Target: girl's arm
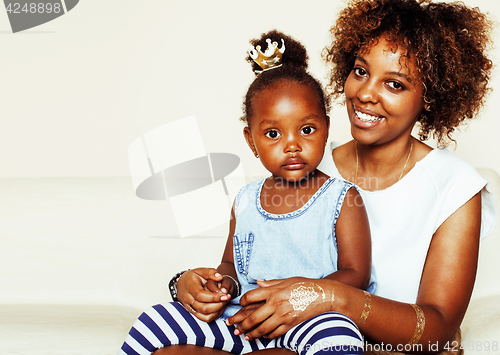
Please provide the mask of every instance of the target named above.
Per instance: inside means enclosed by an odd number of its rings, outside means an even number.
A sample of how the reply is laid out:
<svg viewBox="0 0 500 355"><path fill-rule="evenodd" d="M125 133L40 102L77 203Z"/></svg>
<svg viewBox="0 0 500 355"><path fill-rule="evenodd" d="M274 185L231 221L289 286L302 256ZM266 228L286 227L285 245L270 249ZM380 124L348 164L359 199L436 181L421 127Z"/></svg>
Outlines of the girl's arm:
<svg viewBox="0 0 500 355"><path fill-rule="evenodd" d="M207 287L213 292L220 292L228 294L228 296L221 299L227 301L238 296L239 284L234 265L233 250L233 238L236 224L236 220L234 210L234 202L231 212L231 214L229 233L225 248L220 265L218 266L217 270L223 277L222 281L216 284L212 281L207 282Z"/></svg>
<svg viewBox="0 0 500 355"><path fill-rule="evenodd" d="M374 296L368 296L361 290L333 280L311 280L326 291L328 303L318 299L301 312L295 312L289 304L290 293L298 280L290 279L282 282L262 283L261 288L247 292L239 302L244 305L265 300L266 304L249 316L238 325L238 332L248 332L249 339L254 339L265 334L272 338L281 335L295 325L320 313L330 311L338 311L348 316L357 323L362 333L376 342L392 345L392 349L409 352L427 352L441 350L458 330L468 305L474 284L478 257L481 216L481 198L479 192L449 217L438 229L434 235L428 251L416 303L424 315L417 320L417 312L412 305ZM419 330L422 332L417 344L409 349L403 347L413 339L419 338ZM364 309L367 314L364 321L360 321ZM260 327L253 328L265 320ZM230 317L230 324L234 323Z"/></svg>
<svg viewBox="0 0 500 355"><path fill-rule="evenodd" d="M371 237L367 214L361 196L355 188L350 188L346 195L337 221L335 230L337 243L338 254L337 271L327 276L326 278L339 281L357 288L366 289L369 284L371 273Z"/></svg>
<svg viewBox="0 0 500 355"><path fill-rule="evenodd" d="M223 312L226 305L232 297L236 296L238 286L228 275L237 280L232 257L233 238L236 222L233 205L230 222L228 239L221 263L217 269L209 268L198 268L185 272L179 279L177 285L178 299L184 306L188 310L201 320L209 322L219 317Z"/></svg>

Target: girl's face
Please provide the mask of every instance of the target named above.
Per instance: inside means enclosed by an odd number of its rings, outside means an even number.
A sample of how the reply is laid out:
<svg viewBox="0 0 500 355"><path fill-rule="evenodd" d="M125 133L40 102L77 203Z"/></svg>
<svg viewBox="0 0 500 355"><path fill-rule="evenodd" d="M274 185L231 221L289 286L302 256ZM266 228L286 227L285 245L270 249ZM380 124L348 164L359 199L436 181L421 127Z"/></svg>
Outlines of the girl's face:
<svg viewBox="0 0 500 355"><path fill-rule="evenodd" d="M296 182L306 177L317 168L322 159L326 142L328 137L329 119L320 107L317 95L309 86L288 82L284 82L267 88L254 96L252 103L253 111L250 127L245 127L244 134L248 144L254 153L258 154L263 165L275 177L279 177L291 182Z"/></svg>
<svg viewBox="0 0 500 355"><path fill-rule="evenodd" d="M351 131L353 138L363 144L384 144L400 139L408 139L415 123L424 107L423 92L423 85L416 82L414 75L416 67L413 60L408 60L403 49L392 42L388 42L383 35L367 52L359 55L356 59L353 69L347 79L344 88L347 109L351 126Z"/></svg>

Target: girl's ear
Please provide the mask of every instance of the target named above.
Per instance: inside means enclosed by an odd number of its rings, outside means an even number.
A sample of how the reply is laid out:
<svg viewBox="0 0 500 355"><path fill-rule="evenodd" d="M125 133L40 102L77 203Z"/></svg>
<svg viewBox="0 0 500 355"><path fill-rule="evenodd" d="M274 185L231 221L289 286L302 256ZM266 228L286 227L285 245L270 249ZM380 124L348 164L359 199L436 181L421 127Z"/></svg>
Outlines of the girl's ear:
<svg viewBox="0 0 500 355"><path fill-rule="evenodd" d="M255 147L255 146L251 132L248 126L244 128L244 136L247 143L250 148L255 156L258 156L258 153Z"/></svg>

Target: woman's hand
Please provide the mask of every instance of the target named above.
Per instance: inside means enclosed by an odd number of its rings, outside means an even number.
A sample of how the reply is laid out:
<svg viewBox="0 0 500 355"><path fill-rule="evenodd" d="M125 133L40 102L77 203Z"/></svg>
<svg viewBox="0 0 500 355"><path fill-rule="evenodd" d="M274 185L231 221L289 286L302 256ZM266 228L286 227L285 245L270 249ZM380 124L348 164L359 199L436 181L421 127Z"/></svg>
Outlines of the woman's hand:
<svg viewBox="0 0 500 355"><path fill-rule="evenodd" d="M232 286L216 269L212 268L198 268L185 272L179 279L177 285L177 295L178 299L188 311L192 313L199 319L208 322L215 320L222 314L226 305L231 298L231 294L222 291L230 291Z"/></svg>
<svg viewBox="0 0 500 355"><path fill-rule="evenodd" d="M239 323L235 331L236 335L245 333L248 340L256 339L263 336L267 338L275 338L283 334L296 325L316 315L330 310L332 294L329 290L325 290L321 285L325 286L325 281L295 277L281 280L258 281L259 289L248 291L240 300L240 304L244 307L236 314L227 320L228 325Z"/></svg>

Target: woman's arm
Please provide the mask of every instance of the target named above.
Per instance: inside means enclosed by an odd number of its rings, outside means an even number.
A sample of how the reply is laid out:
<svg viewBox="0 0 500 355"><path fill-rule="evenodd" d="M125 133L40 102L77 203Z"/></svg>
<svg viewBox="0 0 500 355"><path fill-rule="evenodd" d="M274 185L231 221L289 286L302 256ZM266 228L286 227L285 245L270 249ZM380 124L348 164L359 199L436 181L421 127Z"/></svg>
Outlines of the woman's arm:
<svg viewBox="0 0 500 355"><path fill-rule="evenodd" d="M355 188L350 188L346 195L337 221L335 230L338 252L337 271L326 277L326 278L339 281L357 288L366 289L369 284L371 273L371 237L367 214L361 196Z"/></svg>
<svg viewBox="0 0 500 355"><path fill-rule="evenodd" d="M475 279L477 264L481 218L481 198L479 192L449 217L438 229L434 235L426 259L416 303L422 311L425 318L425 323L419 322L423 332L418 342L422 347L415 347L408 352L429 352L432 345L442 349L459 328L469 302ZM240 303L244 305L265 300L266 304L257 310L238 325L238 331L245 332L251 330L248 334L251 339L267 334L271 338L281 335L295 325L317 314L328 311L338 311L348 316L357 323L363 334L377 342L392 345L394 350L398 346L404 346L414 337L417 326L417 313L411 305L374 296L367 296L363 291L336 281L324 280L311 280L326 291L328 303L318 299L301 312L294 311L289 304L290 294L297 280L290 279L282 282L261 283L260 289L250 291L243 296ZM364 308L369 314L364 322L359 321ZM265 320L258 328L251 329Z"/></svg>
<svg viewBox="0 0 500 355"><path fill-rule="evenodd" d="M476 274L478 257L481 220L481 197L479 192L449 217L437 230L432 239L427 255L416 303L421 309L425 317L425 325L419 343L427 346L437 344L440 350L452 336L457 332L469 303L473 288ZM373 297L371 305L371 312L365 323L360 325L360 329L365 335L378 342L389 343L395 345L408 343L414 334L417 323L416 311L408 304L391 301L378 297ZM352 292L349 292L339 298L343 301L339 310L355 317L357 312L348 305L346 297ZM424 352L430 349L424 348Z"/></svg>

